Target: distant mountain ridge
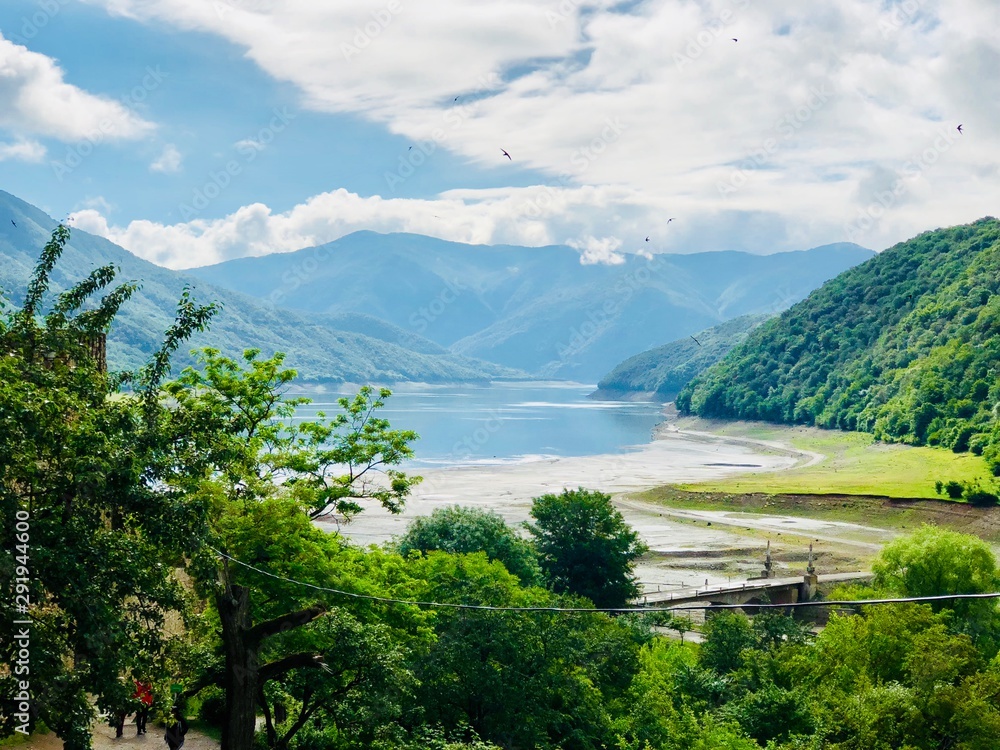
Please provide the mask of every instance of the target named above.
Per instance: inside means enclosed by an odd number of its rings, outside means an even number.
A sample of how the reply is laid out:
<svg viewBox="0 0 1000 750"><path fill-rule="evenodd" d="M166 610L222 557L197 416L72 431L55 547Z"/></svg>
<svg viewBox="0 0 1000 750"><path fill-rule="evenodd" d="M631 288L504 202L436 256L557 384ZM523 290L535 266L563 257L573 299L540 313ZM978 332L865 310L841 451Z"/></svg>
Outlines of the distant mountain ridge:
<svg viewBox="0 0 1000 750"><path fill-rule="evenodd" d="M610 398L628 398L639 394L663 401L672 401L684 387L698 375L721 360L737 345L746 339L753 330L773 316L767 314L742 316L681 339L636 355L621 363L598 382L598 394Z"/></svg>
<svg viewBox="0 0 1000 750"><path fill-rule="evenodd" d="M708 417L755 419L866 431L883 440L946 446L955 451L981 453L1000 475L1000 220L989 217L970 224L928 232L886 250L873 259L836 277L775 319L763 324L719 363L691 382L676 399L680 410Z"/></svg>
<svg viewBox="0 0 1000 750"><path fill-rule="evenodd" d="M872 251L847 243L772 255L723 252L645 257L627 253L619 265L581 265L579 251L566 246L527 247L466 245L413 234L380 234L366 231L353 233L325 245L293 252L239 259L188 271L200 279L308 314L367 314L426 337L454 353L484 359L546 377L595 382L610 366L638 353L745 314L769 314L783 310L838 273L872 257Z"/></svg>
<svg viewBox="0 0 1000 750"><path fill-rule="evenodd" d="M186 350L203 346L212 346L230 355L238 355L244 348L258 347L268 354L278 350L287 353L286 365L296 369L305 380L334 382L385 383L400 381L444 382L520 378L525 375L509 368L452 353L415 333L362 314L305 315L265 304L249 296L211 284L187 274L170 271L143 260L107 240L79 230L72 230L70 241L52 276L54 292L64 289L85 277L95 267L111 263L121 267L116 281L139 280L143 288L123 307L109 335L108 355L112 368L131 369L144 363L172 322L177 300L186 284L199 302L221 301L224 310L213 319L210 330L195 335L175 358L175 372L192 361ZM13 304L19 304L32 268L57 222L40 210L6 192L0 191L0 293Z"/></svg>

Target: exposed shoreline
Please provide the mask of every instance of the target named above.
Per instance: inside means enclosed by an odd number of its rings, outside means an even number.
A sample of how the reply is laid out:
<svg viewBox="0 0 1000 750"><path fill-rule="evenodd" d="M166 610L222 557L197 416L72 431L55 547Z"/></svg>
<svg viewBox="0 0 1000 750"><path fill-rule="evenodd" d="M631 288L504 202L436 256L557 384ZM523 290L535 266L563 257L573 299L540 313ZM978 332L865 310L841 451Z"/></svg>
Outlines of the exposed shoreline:
<svg viewBox="0 0 1000 750"><path fill-rule="evenodd" d="M518 525L528 520L532 497L582 487L610 493L629 524L640 533L653 552L636 567L639 580L650 586L682 585L696 581L724 582L743 569L748 576L757 573L769 536L782 537L778 530L785 518L760 516L760 523L751 523L745 517L736 522L690 514L679 514L637 498L639 493L661 485L712 480L754 472L778 472L815 463L825 458L820 454L799 450L780 443L724 436L680 428L670 420L675 415L667 406L664 420L648 443L619 454L552 458L529 462L465 466L425 470L423 483L416 487L403 513L395 516L371 507L344 526L330 521L320 524L331 531L338 530L359 544L381 544L402 533L412 518L430 514L436 508L459 504L498 512L509 524ZM706 558L732 558L727 565L703 563ZM796 549L809 543L802 539L792 542L793 533L784 538ZM818 527L804 533L820 536Z"/></svg>

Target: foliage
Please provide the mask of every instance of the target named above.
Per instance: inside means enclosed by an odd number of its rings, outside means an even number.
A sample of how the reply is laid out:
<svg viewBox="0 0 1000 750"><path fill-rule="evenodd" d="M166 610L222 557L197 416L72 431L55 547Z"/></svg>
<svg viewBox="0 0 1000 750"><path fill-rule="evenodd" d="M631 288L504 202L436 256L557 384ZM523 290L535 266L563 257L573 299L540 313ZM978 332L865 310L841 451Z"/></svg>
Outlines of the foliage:
<svg viewBox="0 0 1000 750"><path fill-rule="evenodd" d="M754 419L871 432L880 440L947 447L957 452L972 450L985 456L995 471L1000 471L1000 427L996 422L995 406L1000 400L1000 383L993 369L1000 353L1000 336L996 334L1000 310L1000 222L989 217L968 225L930 232L889 249L827 283L780 316L757 329L723 361L691 383L677 398L678 408L703 416Z"/></svg>
<svg viewBox="0 0 1000 750"><path fill-rule="evenodd" d="M420 685L417 693L423 719L450 727L468 723L482 738L506 747L600 748L609 738L609 717L606 706L623 694L636 667L639 647L648 637L648 631L623 619L614 620L600 613L568 615L556 612L459 611L443 610L437 612L436 641L413 666ZM484 554L458 555L432 552L423 558L411 558L415 576L426 583L413 594L426 600L505 607L586 607L582 600L559 596L540 588L525 588L497 562L489 562Z"/></svg>
<svg viewBox="0 0 1000 750"><path fill-rule="evenodd" d="M22 610L15 611L15 598L5 596L0 605L0 630L12 634L14 620L30 619L30 682L33 696L31 724L41 719L63 739L66 749L89 748L94 702L99 710L116 715L131 706L131 677L155 681L165 674L170 638L163 628L168 614L186 611L186 599L171 570L204 526L205 506L170 487L173 480L197 471L184 453L184 436L175 435L155 397L174 347L208 322L216 308L197 306L183 295L174 324L148 367L141 372L108 376L92 358L88 343L102 335L137 287L130 282L108 290L117 273L113 267L101 267L50 301L49 282L69 239L69 229L59 226L44 249L18 308L0 323L0 564L4 590L18 593ZM15 669L16 645L5 636L0 650L3 735L22 725L8 709L23 671ZM137 390L131 395L118 392L124 381L131 381ZM103 292L105 296L95 303L91 296Z"/></svg>
<svg viewBox="0 0 1000 750"><path fill-rule="evenodd" d="M431 515L414 519L409 525L406 532L398 541L398 549L404 556L415 550L424 553L436 550L458 553L484 552L489 559L501 562L508 571L517 576L525 586L541 584L541 574L536 554L530 542L520 536L508 526L500 515L494 512L470 507L454 506L435 509Z"/></svg>
<svg viewBox="0 0 1000 750"><path fill-rule="evenodd" d="M208 348L197 355L202 369L189 368L164 389L172 401L171 417L179 433L198 435L195 450L206 467L200 479L183 487L211 506L209 543L199 550L190 569L207 606L205 617L218 623L202 625L203 650L213 653L189 688L192 693L213 684L224 687L227 704L222 746L241 749L252 740L258 706L265 718L264 741L269 748L287 748L308 722L365 737L399 713L398 691L405 691L408 680L397 637L391 639L385 626L336 608L329 594L269 577L240 563L316 587L350 589L358 585L342 577L352 566L341 540L316 528L311 520L335 513L347 518L361 511L360 501L372 499L391 512L398 512L417 479L395 468L412 453L413 432L394 430L378 413L391 392L362 387L354 399L339 399L340 412L328 420L322 412L315 421L294 420L294 409L307 400L285 398L285 390L296 374L282 367L282 354L261 360L258 350L247 350L240 363ZM365 565L377 565L383 558L365 557ZM419 626L408 620L403 627L411 633Z"/></svg>
<svg viewBox="0 0 1000 750"><path fill-rule="evenodd" d="M636 531L630 528L607 494L580 488L572 491L566 489L560 495L548 494L534 498L530 514L536 523L527 527L535 540L541 567L549 586L557 593L570 593L588 598L599 608L623 607L640 592L632 574L635 560L648 550Z"/></svg>
<svg viewBox="0 0 1000 750"><path fill-rule="evenodd" d="M953 594L978 594L996 591L1000 580L992 550L986 543L975 537L930 526L924 526L911 535L897 539L885 546L872 566L875 587L904 596L941 596ZM958 616L961 628L975 637L984 637L993 632L998 622L996 604L994 600L956 600L935 602L932 606L935 611L949 610Z"/></svg>
<svg viewBox="0 0 1000 750"><path fill-rule="evenodd" d="M618 365L598 382L598 389L604 391L631 391L653 393L664 399L671 399L695 377L722 359L757 327L770 318L769 314L742 316L631 357Z"/></svg>

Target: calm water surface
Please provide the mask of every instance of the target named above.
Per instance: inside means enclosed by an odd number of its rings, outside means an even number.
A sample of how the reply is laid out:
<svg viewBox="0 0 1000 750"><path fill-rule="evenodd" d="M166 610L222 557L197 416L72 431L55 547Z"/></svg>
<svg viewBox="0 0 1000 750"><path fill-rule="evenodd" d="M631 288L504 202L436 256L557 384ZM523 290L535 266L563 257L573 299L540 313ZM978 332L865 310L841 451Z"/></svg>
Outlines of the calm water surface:
<svg viewBox="0 0 1000 750"><path fill-rule="evenodd" d="M413 466L440 466L534 460L550 456L580 456L622 452L632 446L648 443L654 426L662 421L660 404L649 402L623 402L597 401L586 398L595 386L561 382L500 384L486 386L462 385L435 386L407 384L396 385L382 412L395 429L414 429L421 437L415 444L416 456ZM334 413L336 396L355 393L346 389L343 394L332 391L312 395L314 403L298 412L305 417L318 410Z"/></svg>

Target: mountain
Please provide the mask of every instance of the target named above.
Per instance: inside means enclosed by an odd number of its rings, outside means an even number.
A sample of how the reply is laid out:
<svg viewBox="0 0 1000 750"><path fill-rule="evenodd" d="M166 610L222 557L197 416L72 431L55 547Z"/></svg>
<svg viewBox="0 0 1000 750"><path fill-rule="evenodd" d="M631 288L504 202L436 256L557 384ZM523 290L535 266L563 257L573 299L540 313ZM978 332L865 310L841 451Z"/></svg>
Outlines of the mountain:
<svg viewBox="0 0 1000 750"><path fill-rule="evenodd" d="M198 278L309 314L365 313L426 337L455 353L485 359L542 376L594 382L612 363L743 314L770 314L784 309L838 273L870 258L873 252L852 244L836 244L810 250L761 256L735 252L644 256L624 254L619 265L581 264L579 251L566 246L526 247L467 245L418 235L357 232L327 244L294 252L234 260L188 271Z"/></svg>
<svg viewBox="0 0 1000 750"><path fill-rule="evenodd" d="M972 224L929 232L897 245L827 283L780 316L760 326L723 360L689 384L676 400L681 411L712 417L755 419L866 431L883 440L946 446L960 453L970 449L983 454L1000 474L1000 428L997 421L1000 404L1000 221L987 217Z"/></svg>
<svg viewBox="0 0 1000 750"><path fill-rule="evenodd" d="M763 314L742 316L686 337L636 355L621 363L598 382L598 393L605 398L626 398L631 395L641 394L665 401L673 400L681 389L696 376L721 360L756 328L772 316Z"/></svg>
<svg viewBox="0 0 1000 750"><path fill-rule="evenodd" d="M246 295L213 285L189 275L166 270L140 259L110 241L73 229L71 239L53 274L53 291L63 290L87 275L96 265L115 264L121 269L117 280L141 280L142 288L123 308L109 335L109 365L114 368L134 368L144 363L172 321L178 298L185 286L191 287L198 302L221 301L223 308L206 332L194 335L187 348L211 346L236 356L245 348L256 347L267 353L285 351L287 366L297 369L304 380L340 382L449 381L478 381L524 376L505 367L454 354L415 333L368 316L355 314L304 315L265 304ZM0 190L0 289L15 306L23 299L24 288L40 252L57 222L36 208ZM192 363L186 351L175 358L177 367Z"/></svg>

